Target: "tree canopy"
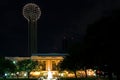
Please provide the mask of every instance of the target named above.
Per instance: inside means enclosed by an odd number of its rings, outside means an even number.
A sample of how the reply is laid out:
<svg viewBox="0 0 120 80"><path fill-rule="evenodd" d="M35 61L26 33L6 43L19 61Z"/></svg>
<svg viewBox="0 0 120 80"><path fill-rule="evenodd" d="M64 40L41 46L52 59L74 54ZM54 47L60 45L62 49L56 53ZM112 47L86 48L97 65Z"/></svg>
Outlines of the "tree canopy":
<svg viewBox="0 0 120 80"><path fill-rule="evenodd" d="M3 58L5 57L0 57L0 75L3 76L6 74L4 73L11 72L9 73L14 73L16 70L16 65L13 63L14 62L8 59Z"/></svg>
<svg viewBox="0 0 120 80"><path fill-rule="evenodd" d="M87 31L82 44L78 44L78 43L73 46L69 49L68 50L69 55L70 53L71 58L68 58L68 62L72 60L74 61L70 63L72 65L79 61L80 62L76 65L83 64L85 65L83 66L95 66L95 65L100 67L102 66L101 70L102 69L106 70L105 69L109 72L113 72L119 74L118 68L119 69L118 63L119 57L118 53L119 51L119 35L120 31L119 33L120 19L120 10L114 10L113 13L113 15L105 17L103 17L99 20L97 21L93 24L88 25Z"/></svg>
<svg viewBox="0 0 120 80"><path fill-rule="evenodd" d="M18 61L17 63L19 71L24 71L28 72L28 79L29 77L29 73L35 68L38 63L37 62L30 59L26 59L24 60Z"/></svg>

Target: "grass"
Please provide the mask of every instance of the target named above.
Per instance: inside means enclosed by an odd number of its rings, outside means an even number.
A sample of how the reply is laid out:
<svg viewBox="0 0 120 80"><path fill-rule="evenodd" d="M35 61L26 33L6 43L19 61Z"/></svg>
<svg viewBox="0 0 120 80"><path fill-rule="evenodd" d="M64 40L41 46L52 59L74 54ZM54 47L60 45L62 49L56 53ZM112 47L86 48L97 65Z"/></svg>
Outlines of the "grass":
<svg viewBox="0 0 120 80"><path fill-rule="evenodd" d="M1 80L37 80L39 79L34 79L22 78L18 79L12 78L14 79L10 78L12 79L0 79Z"/></svg>
<svg viewBox="0 0 120 80"><path fill-rule="evenodd" d="M74 78L61 78L61 80L110 80L107 78L98 78L100 79L96 78L76 78L78 79Z"/></svg>
<svg viewBox="0 0 120 80"><path fill-rule="evenodd" d="M59 80L108 80L108 78L99 78L101 79L93 78L76 78L78 79L74 78L62 78ZM37 80L39 79L34 79L22 78L18 79L12 78L14 79L0 79L1 80Z"/></svg>

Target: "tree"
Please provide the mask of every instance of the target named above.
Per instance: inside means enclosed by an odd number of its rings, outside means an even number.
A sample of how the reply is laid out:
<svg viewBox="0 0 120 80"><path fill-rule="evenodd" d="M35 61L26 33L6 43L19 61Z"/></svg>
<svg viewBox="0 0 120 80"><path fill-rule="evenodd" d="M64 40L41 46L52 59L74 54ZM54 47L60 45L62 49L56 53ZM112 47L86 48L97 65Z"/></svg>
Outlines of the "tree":
<svg viewBox="0 0 120 80"><path fill-rule="evenodd" d="M26 71L28 75L28 79L29 77L30 72L34 69L37 64L37 62L30 59L26 59L24 60L18 61L18 63L17 64L20 71Z"/></svg>
<svg viewBox="0 0 120 80"><path fill-rule="evenodd" d="M63 70L73 71L75 75L76 79L77 77L76 72L79 68L80 69L78 64L77 63L73 58L74 57L68 56L60 63L60 69Z"/></svg>
<svg viewBox="0 0 120 80"><path fill-rule="evenodd" d="M99 68L103 70L106 67L106 71L108 72L109 78L111 80L112 80L112 74L113 72L117 74L118 80L119 80L120 76L120 72L118 71L119 69L118 63L117 63L119 59L119 55L117 54L119 51L118 47L119 45L119 27L117 26L120 26L120 10L115 10L114 12L113 10L113 15L111 16L106 17L102 17L101 20L95 22L94 24L90 25L89 26L87 30L87 33L84 39L83 47L85 52L86 53L84 54L89 56L88 59L91 57L91 63L87 63L92 65L93 65L93 64L98 66ZM107 66L105 66L106 64ZM90 53L92 54L89 54Z"/></svg>
<svg viewBox="0 0 120 80"><path fill-rule="evenodd" d="M14 63L12 63L14 62L8 59L2 58L0 60L0 71L2 76L4 76L6 72L7 73L14 73L16 71L16 67Z"/></svg>
<svg viewBox="0 0 120 80"><path fill-rule="evenodd" d="M74 42L73 40L69 40L69 41L70 42L66 41L66 47L65 48L67 52L67 53L70 55L66 57L63 61L62 63L61 61L61 65L60 68L64 70L66 70L66 69L74 72L75 73L75 77L77 78L76 71L82 69L86 70L85 71L85 73L87 68L86 65L86 59L88 61L86 58L87 55L84 55L84 51L85 52L82 47L82 43L80 41ZM87 77L87 73L86 72L86 77Z"/></svg>
<svg viewBox="0 0 120 80"><path fill-rule="evenodd" d="M78 60L81 61L80 63L87 67L88 66L92 67L97 66L97 68L101 69L103 70L104 68L102 67L106 67L107 73L108 71L109 79L111 80L112 78L112 74L113 72L116 73L118 80L120 79L120 75L118 61L119 63L119 57L118 52L120 52L118 46L120 45L119 42L120 41L119 37L120 31L119 32L120 20L120 10L114 10L112 15L111 16L103 17L101 19L97 21L93 24L88 25L87 31L82 44L81 43L81 47L80 47L76 45L77 48L75 50L75 47L72 47L69 52L71 56L72 56L76 55L77 57L79 56ZM70 58L73 59L73 57ZM75 59L74 63L76 61ZM76 53L78 54L73 54ZM105 66L106 65L108 66Z"/></svg>
<svg viewBox="0 0 120 80"><path fill-rule="evenodd" d="M81 69L82 67L83 69L83 61L84 63L83 57L80 56L81 44L80 42L72 43L74 42L70 43L69 42L67 49L67 53L68 51L69 55L65 57L65 58L60 64L60 69L64 70L73 71L75 75L76 79L77 77L76 71Z"/></svg>

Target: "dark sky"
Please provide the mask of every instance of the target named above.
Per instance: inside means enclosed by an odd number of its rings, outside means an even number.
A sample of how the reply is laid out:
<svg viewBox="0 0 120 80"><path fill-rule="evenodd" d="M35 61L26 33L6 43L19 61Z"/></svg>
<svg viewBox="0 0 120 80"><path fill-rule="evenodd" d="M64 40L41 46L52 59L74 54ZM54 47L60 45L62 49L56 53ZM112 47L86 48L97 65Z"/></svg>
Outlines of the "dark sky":
<svg viewBox="0 0 120 80"><path fill-rule="evenodd" d="M111 15L112 9L115 8L119 8L120 1L118 0L114 0L114 2L111 1L113 0L1 0L0 3L0 27L0 55L3 56L24 56L27 52L27 30L28 26L27 21L23 16L22 13L22 9L24 5L30 2L33 2L37 4L41 8L42 14L39 20L38 21L38 51L39 53L50 52L62 52L62 47L64 38L66 37L66 39L69 38L73 39L75 41L79 40L80 42L84 36L86 32L86 29L89 24L93 24L94 22L98 20L102 17Z"/></svg>

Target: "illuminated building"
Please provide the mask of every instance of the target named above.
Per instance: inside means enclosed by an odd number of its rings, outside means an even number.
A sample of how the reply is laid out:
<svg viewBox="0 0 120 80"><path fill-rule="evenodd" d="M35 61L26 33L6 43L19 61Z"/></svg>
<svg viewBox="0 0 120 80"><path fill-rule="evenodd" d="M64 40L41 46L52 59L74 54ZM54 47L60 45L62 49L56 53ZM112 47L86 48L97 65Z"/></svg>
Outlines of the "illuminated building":
<svg viewBox="0 0 120 80"><path fill-rule="evenodd" d="M54 78L55 77L68 77L72 78L70 77L75 77L74 73L70 71L69 73L69 71L65 71L59 72L59 66L56 65L58 65L60 61L62 61L67 54L57 53L42 53L40 54L35 54L30 57L6 57L6 59L9 59L13 61L14 62L15 62L26 59L30 59L38 62L37 69L36 68L31 71L30 76L31 78L35 78L44 77L42 76L47 77L48 75L48 70L50 70ZM96 70L88 69L86 71L87 73L86 72L85 74L85 70L80 70L76 71L77 77L86 77L86 74L88 78L89 77L94 77L96 76L95 71ZM22 73L23 77L25 77L23 76L27 73Z"/></svg>
<svg viewBox="0 0 120 80"><path fill-rule="evenodd" d="M32 73L31 74L30 73L31 77L36 77L45 76L49 75L47 74L49 69L51 71L53 76L56 77L57 77L59 73L59 69L58 68L60 67L57 66L60 61L62 61L67 54L59 53L41 53L39 54L34 54L30 57L6 57L6 59L9 59L13 61L13 63L17 62L21 60L30 59L34 61L37 61L38 63L37 68L38 66L38 68L30 72Z"/></svg>

